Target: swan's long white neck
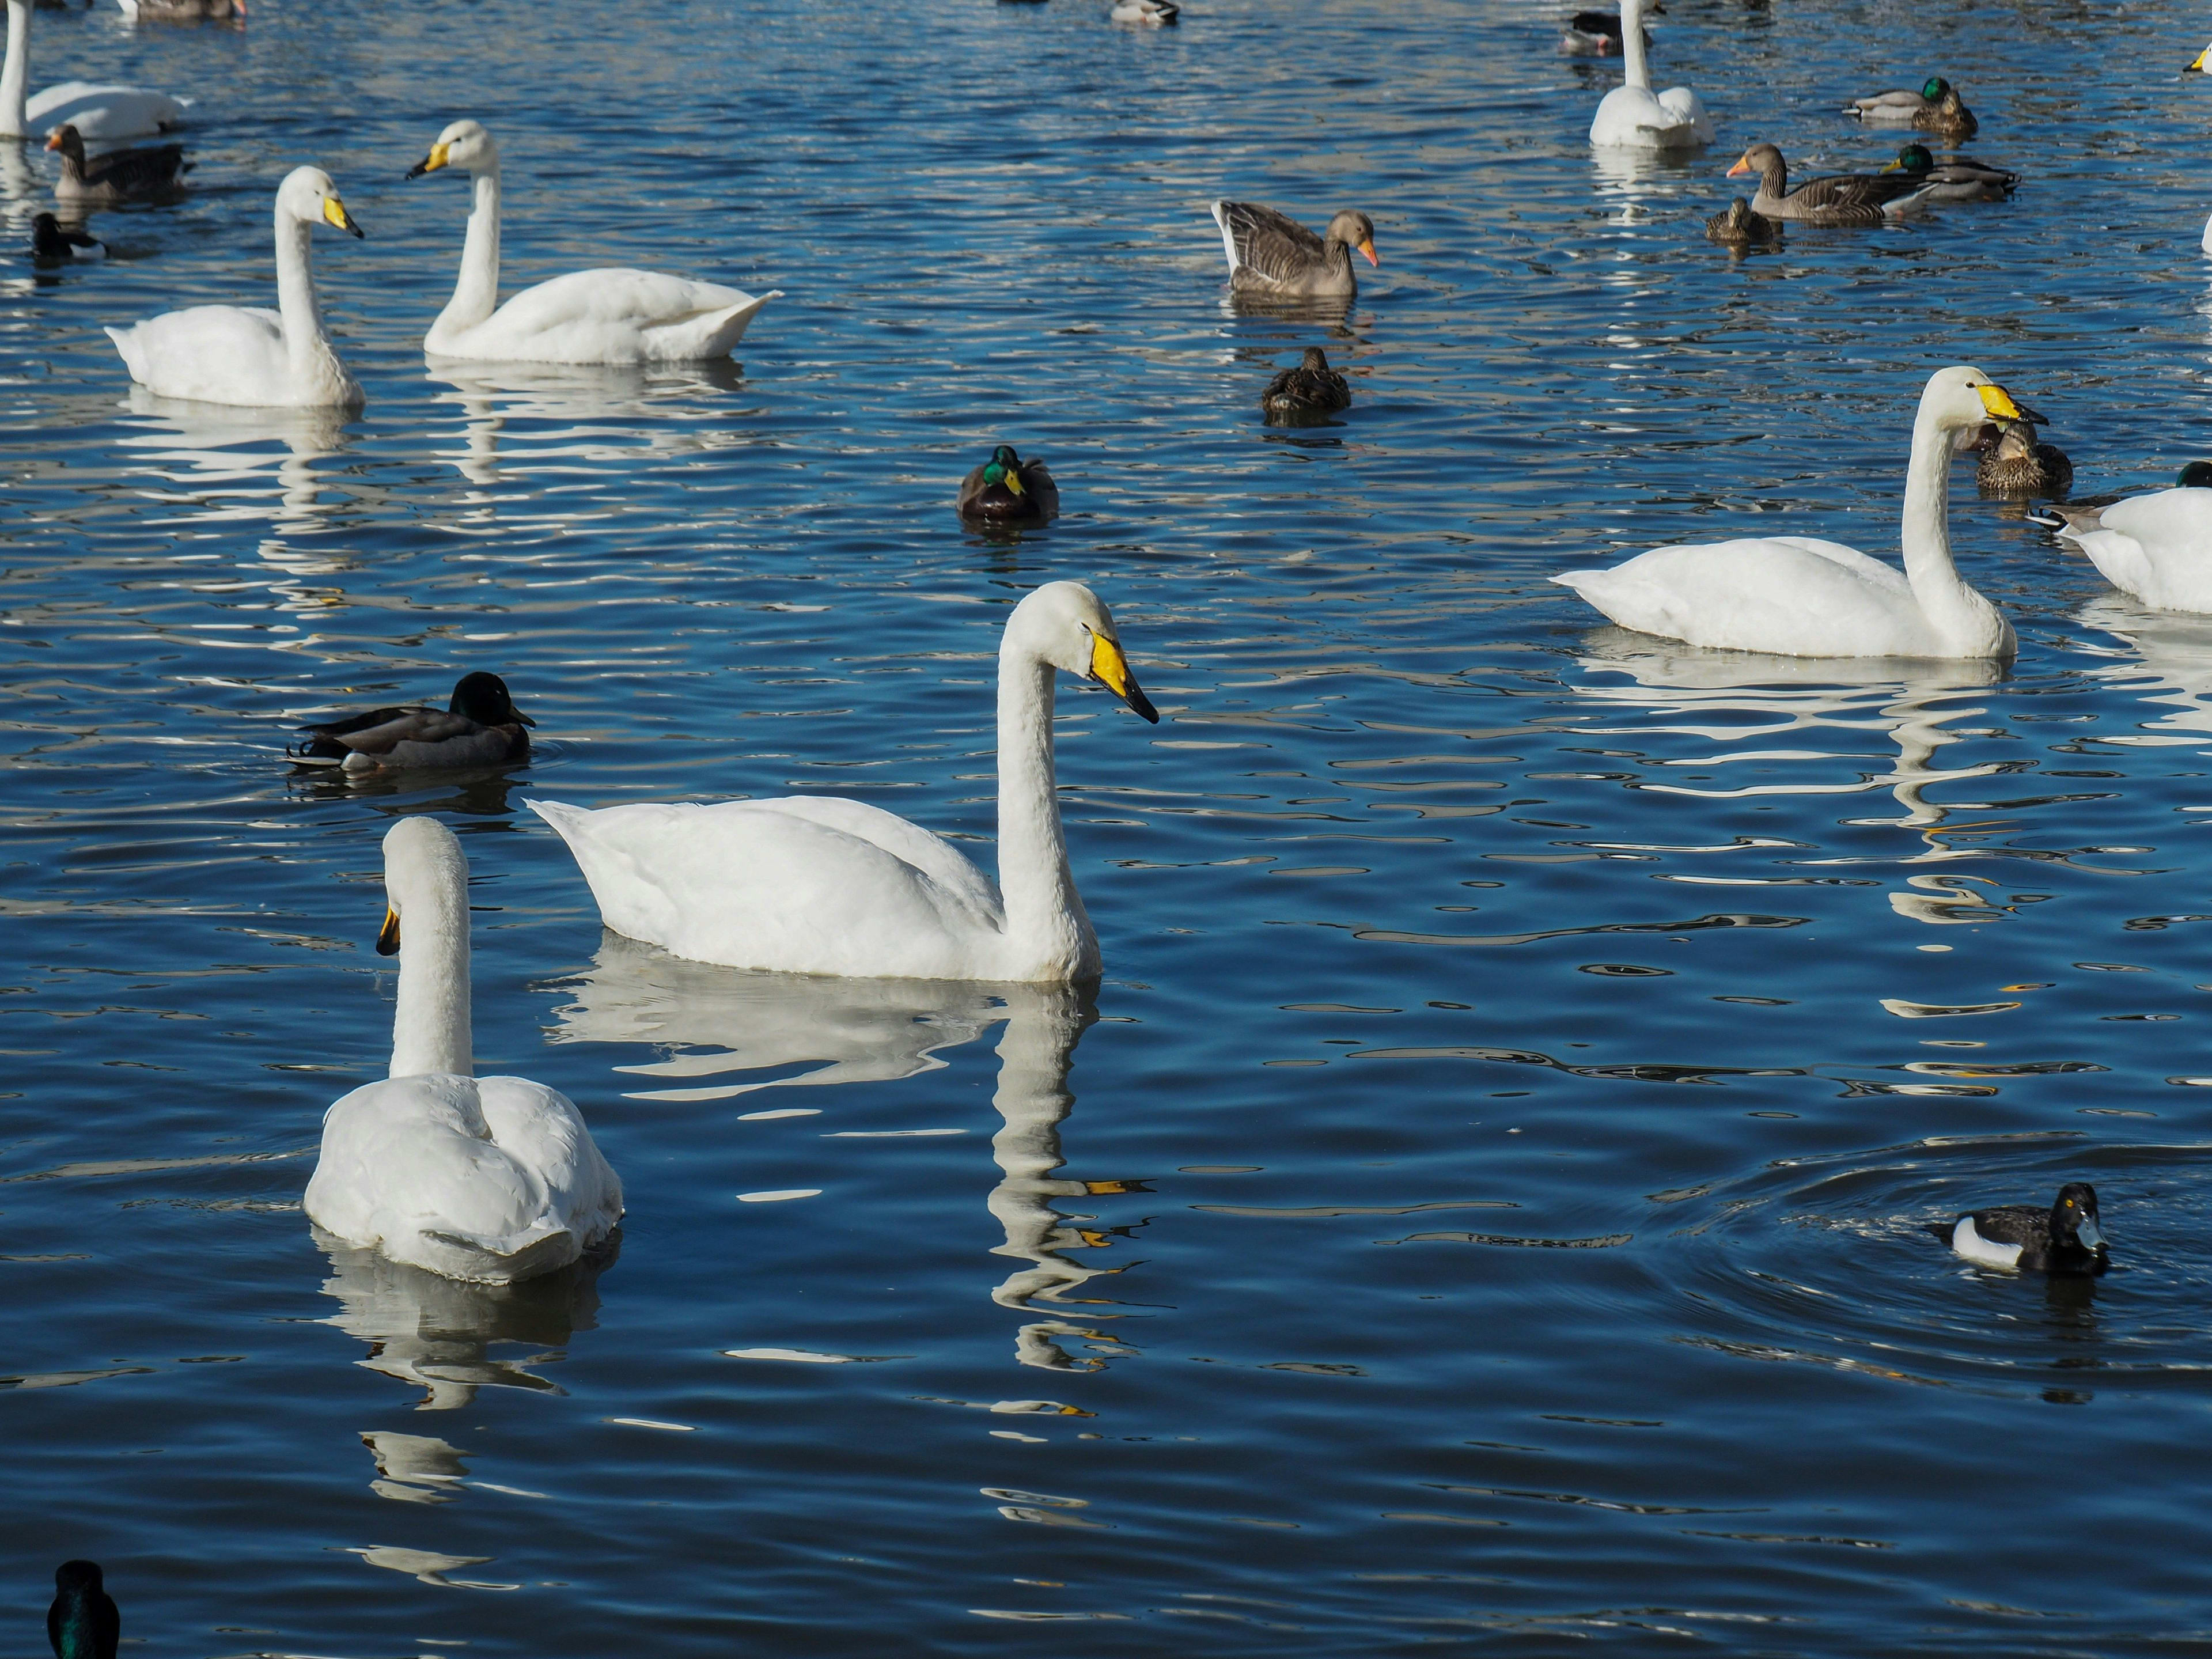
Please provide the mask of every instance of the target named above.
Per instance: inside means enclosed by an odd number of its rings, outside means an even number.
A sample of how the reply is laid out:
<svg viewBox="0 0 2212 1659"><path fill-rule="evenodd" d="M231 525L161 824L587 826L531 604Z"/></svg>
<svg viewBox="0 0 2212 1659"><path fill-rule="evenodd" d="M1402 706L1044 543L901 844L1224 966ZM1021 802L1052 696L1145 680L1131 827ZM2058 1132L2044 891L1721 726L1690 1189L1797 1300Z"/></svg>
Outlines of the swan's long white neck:
<svg viewBox="0 0 2212 1659"><path fill-rule="evenodd" d="M2012 629L1994 606L1959 576L1952 556L1948 528L1949 482L1954 452L1952 430L1942 424L1925 398L1916 417L1902 512L1901 542L1905 573L1916 599L1930 626L1954 656L1977 657L2006 654L2011 646Z"/></svg>
<svg viewBox="0 0 2212 1659"><path fill-rule="evenodd" d="M1643 30L1643 0L1620 0L1625 85L1650 90L1650 85Z"/></svg>
<svg viewBox="0 0 2212 1659"><path fill-rule="evenodd" d="M1099 960L1096 939L1069 866L1055 785L1052 735L1055 669L1020 637L1026 630L1010 624L1000 651L997 725L1000 884L1012 978L1042 977L1048 968L1060 969L1058 976L1084 978L1096 975Z"/></svg>
<svg viewBox="0 0 2212 1659"><path fill-rule="evenodd" d="M339 372L324 332L318 297L310 264L311 226L289 210L281 198L273 216L280 317L290 368L295 377L310 377L321 364L332 374Z"/></svg>
<svg viewBox="0 0 2212 1659"><path fill-rule="evenodd" d="M7 0L7 36L4 65L0 65L0 137L22 138L27 136L27 106L28 68L28 45L33 0Z"/></svg>
<svg viewBox="0 0 2212 1659"><path fill-rule="evenodd" d="M434 1072L472 1075L470 949L465 866L456 858L409 897L401 915L400 967L390 1076L398 1078Z"/></svg>
<svg viewBox="0 0 2212 1659"><path fill-rule="evenodd" d="M453 295L433 325L432 335L472 327L489 318L496 308L500 270L501 179L496 157L483 169L471 172L472 208L468 221L459 277Z"/></svg>

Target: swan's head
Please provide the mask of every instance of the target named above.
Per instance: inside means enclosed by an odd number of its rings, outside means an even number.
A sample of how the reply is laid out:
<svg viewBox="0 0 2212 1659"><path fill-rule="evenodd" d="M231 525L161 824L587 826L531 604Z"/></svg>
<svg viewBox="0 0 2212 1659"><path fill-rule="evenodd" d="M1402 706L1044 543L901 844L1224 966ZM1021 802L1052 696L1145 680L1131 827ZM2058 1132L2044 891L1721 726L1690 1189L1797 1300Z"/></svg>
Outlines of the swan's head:
<svg viewBox="0 0 2212 1659"><path fill-rule="evenodd" d="M2044 418L2016 403L2004 388L1978 369L1966 365L1942 369L1929 379L1920 403L1920 419L1933 421L1936 429L1952 434L1968 428L1977 430L1993 421L2039 422Z"/></svg>
<svg viewBox="0 0 2212 1659"><path fill-rule="evenodd" d="M485 726L516 724L534 728L536 722L514 706L508 688L498 675L479 670L464 676L455 685L447 712L456 714Z"/></svg>
<svg viewBox="0 0 2212 1659"><path fill-rule="evenodd" d="M1073 581L1054 581L1032 591L1015 609L1006 627L1009 641L1040 659L1081 678L1102 684L1146 721L1158 724L1158 714L1136 682L1120 643L1111 613L1088 587Z"/></svg>
<svg viewBox="0 0 2212 1659"><path fill-rule="evenodd" d="M451 123L440 135L423 161L410 168L405 177L411 179L453 166L472 173L496 170L499 153L489 132L476 120L465 118Z"/></svg>
<svg viewBox="0 0 2212 1659"><path fill-rule="evenodd" d="M1334 214L1326 229L1326 240L1338 242L1357 249L1374 265L1380 265L1374 245L1372 223L1365 214L1356 210L1344 210Z"/></svg>
<svg viewBox="0 0 2212 1659"><path fill-rule="evenodd" d="M428 817L410 816L396 822L382 841L388 908L376 945L379 955L390 956L400 951L403 924L411 937L457 932L465 941L467 934L466 863L457 836L441 823Z"/></svg>
<svg viewBox="0 0 2212 1659"><path fill-rule="evenodd" d="M2212 72L2212 45L2208 45L2187 67L2185 72Z"/></svg>
<svg viewBox="0 0 2212 1659"><path fill-rule="evenodd" d="M1754 173L1764 175L1785 167L1784 158L1778 147L1771 143L1761 143L1748 149L1728 171L1727 177L1735 177Z"/></svg>
<svg viewBox="0 0 2212 1659"><path fill-rule="evenodd" d="M309 166L295 169L281 184L276 198L279 210L304 224L325 223L362 239L365 234L343 204L330 176L319 168Z"/></svg>

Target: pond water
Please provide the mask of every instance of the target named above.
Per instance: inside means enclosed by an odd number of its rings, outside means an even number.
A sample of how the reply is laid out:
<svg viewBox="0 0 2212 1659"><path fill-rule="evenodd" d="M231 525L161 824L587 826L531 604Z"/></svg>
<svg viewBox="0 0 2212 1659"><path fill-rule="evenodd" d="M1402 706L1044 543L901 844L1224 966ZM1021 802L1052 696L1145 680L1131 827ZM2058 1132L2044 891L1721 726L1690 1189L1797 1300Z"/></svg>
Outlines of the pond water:
<svg viewBox="0 0 2212 1659"><path fill-rule="evenodd" d="M2212 939L2212 623L2141 611L1961 469L1952 520L1963 568L2020 626L2014 668L1787 662L1705 653L1609 629L1547 576L1668 541L1789 530L1893 554L1906 433L1926 374L1967 361L2051 416L2084 494L2156 488L2206 450L2211 333L2200 16L2174 5L1942 8L1673 0L1654 57L1711 106L1720 139L1677 166L1594 162L1583 135L1613 70L1556 57L1557 15L1525 0L1194 0L1176 31L1109 27L1103 3L388 7L256 0L248 26L127 29L112 9L38 15L33 78L123 76L194 96L190 200L96 216L107 265L4 275L0 969L0 1439L19 1494L0 1521L0 1580L22 1650L64 1555L104 1561L131 1642L178 1655L1492 1653L2197 1652L2206 1637ZM786 979L683 963L605 934L572 860L523 803L849 793L992 851L991 653L1022 592L1067 576L1112 605L1159 727L1071 683L1060 696L1060 774L1075 864L1106 961L1096 993ZM394 975L375 954L383 830L413 811L459 829L472 864L477 1055L573 1095L628 1188L618 1257L501 1293L319 1246L299 1208L325 1105L386 1062ZM419 337L451 286L466 192L403 173L460 114L503 143L508 282L626 262L782 292L723 368L642 374L425 368ZM368 236L315 238L327 313L369 404L342 422L136 402L101 328L189 301L268 302L270 190L301 161L328 168ZM1837 114L1846 97L1938 72L1957 80L2019 196L1735 259L1701 236L1742 148L1771 138L1800 170L1878 166L1896 146ZM433 697L472 667L503 673L542 740L526 769L353 784L286 765L288 732L320 710ZM1209 198L1371 215L1382 262L1340 323L1232 311ZM2048 1197L2069 1177L2097 1184L2117 1266L2094 1285L1977 1273L1924 1231L1966 1206ZM991 539L951 514L957 477L1002 439L1050 461L1066 508L1048 532ZM1352 376L1355 404L1328 427L1263 428L1259 389L1315 342ZM11 237L44 203L49 156L0 155Z"/></svg>

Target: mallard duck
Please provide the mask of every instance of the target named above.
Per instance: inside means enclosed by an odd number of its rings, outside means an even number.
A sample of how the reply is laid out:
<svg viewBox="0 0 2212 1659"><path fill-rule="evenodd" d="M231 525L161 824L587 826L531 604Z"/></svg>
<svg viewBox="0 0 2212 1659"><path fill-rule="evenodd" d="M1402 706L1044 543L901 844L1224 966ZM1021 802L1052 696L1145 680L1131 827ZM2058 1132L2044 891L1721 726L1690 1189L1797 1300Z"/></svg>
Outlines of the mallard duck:
<svg viewBox="0 0 2212 1659"><path fill-rule="evenodd" d="M40 213L34 216L32 256L38 263L58 263L74 260L99 260L107 256L106 245L76 227L64 228L52 213Z"/></svg>
<svg viewBox="0 0 2212 1659"><path fill-rule="evenodd" d="M1912 429L1901 526L1904 569L1833 541L1769 533L1729 542L1659 547L1613 567L1553 575L1620 626L1703 647L1790 656L2005 660L2016 653L2015 631L1998 610L1960 576L1953 560L1948 529L1948 477L1958 436L1996 419L2025 418L2007 392L1977 368L1962 365L1940 370L1925 384Z"/></svg>
<svg viewBox="0 0 2212 1659"><path fill-rule="evenodd" d="M1576 13L1566 25L1559 47L1562 55L1577 57L1617 57L1622 54L1621 21L1618 12L1585 10ZM1655 0L1646 9L1663 15L1666 8ZM1651 43L1648 30L1644 33L1644 43L1647 48Z"/></svg>
<svg viewBox="0 0 2212 1659"><path fill-rule="evenodd" d="M1714 135L1711 120L1696 94L1683 86L1652 92L1641 21L1644 0L1620 0L1624 84L1607 92L1595 114L1588 138L1594 147L1669 151L1698 147L1710 142Z"/></svg>
<svg viewBox="0 0 2212 1659"><path fill-rule="evenodd" d="M1958 138L1971 137L1978 131L1978 122L1964 104L1957 89L1942 76L1930 76L1917 93L1908 89L1888 90L1854 100L1843 111L1869 125L1911 126Z"/></svg>
<svg viewBox="0 0 2212 1659"><path fill-rule="evenodd" d="M2062 495L2070 486L2074 472L2069 459L2054 445L2037 441L2032 412L2027 419L1997 422L1985 429L1977 445L1984 456L1978 471L1978 486L1985 494L2008 495Z"/></svg>
<svg viewBox="0 0 2212 1659"><path fill-rule="evenodd" d="M1345 376L1331 368L1322 348L1311 346L1305 349L1300 364L1276 374L1263 392L1261 401L1267 422L1289 423L1314 420L1348 407L1352 395Z"/></svg>
<svg viewBox="0 0 2212 1659"><path fill-rule="evenodd" d="M1761 143L1748 149L1727 173L1732 178L1756 171L1761 181L1751 205L1754 211L1767 217L1819 226L1850 226L1880 224L1918 204L1923 187L1904 174L1844 174L1817 177L1789 189L1786 161L1776 145Z"/></svg>
<svg viewBox="0 0 2212 1659"><path fill-rule="evenodd" d="M468 673L457 683L445 712L423 706L380 708L333 722L301 727L305 739L287 750L295 760L312 764L339 763L348 772L378 769L470 768L502 765L527 758L533 720L514 706L507 684L495 673L480 671Z"/></svg>
<svg viewBox="0 0 2212 1659"><path fill-rule="evenodd" d="M1179 8L1170 0L1117 0L1109 11L1109 21L1150 27L1172 26L1178 21Z"/></svg>
<svg viewBox="0 0 2212 1659"><path fill-rule="evenodd" d="M279 310L204 305L162 314L124 328L106 328L134 380L158 395L233 405L307 408L356 408L364 401L362 389L338 361L325 333L309 266L311 227L325 223L362 238L364 234L343 205L329 175L318 168L302 166L287 176L276 195L275 242Z"/></svg>
<svg viewBox="0 0 2212 1659"><path fill-rule="evenodd" d="M2197 461L2183 467L2174 488L2096 507L2054 505L2029 517L2080 546L2106 580L2143 603L2156 608L2212 615L2212 463Z"/></svg>
<svg viewBox="0 0 2212 1659"><path fill-rule="evenodd" d="M1705 220L1705 233L1709 240L1718 244L1736 247L1774 243L1781 239L1781 227L1773 220L1753 210L1744 198L1734 198L1727 210Z"/></svg>
<svg viewBox="0 0 2212 1659"><path fill-rule="evenodd" d="M1100 965L1098 944L1071 869L1054 775L1053 713L1058 672L1104 686L1142 719L1156 724L1159 715L1134 679L1109 610L1085 586L1061 580L1033 589L1010 612L1000 641L997 672L998 880L994 882L949 842L874 805L825 796L623 805L594 811L546 799L528 803L569 845L609 928L695 961L788 972L860 977L1058 983L1096 979Z"/></svg>
<svg viewBox="0 0 2212 1659"><path fill-rule="evenodd" d="M64 201L105 205L172 197L181 189L181 175L194 165L185 161L182 145L175 143L117 150L88 160L82 135L73 125L64 124L51 133L44 148L60 154L63 172L53 190L57 198Z"/></svg>
<svg viewBox="0 0 2212 1659"><path fill-rule="evenodd" d="M1950 1226L1931 1225L1930 1231L1947 1239L1958 1255L1978 1266L2063 1275L2090 1275L2104 1273L2109 1265L2109 1252L2100 1230L2098 1201L2093 1186L2073 1182L2063 1187L2048 1209L2029 1205L2004 1206L1960 1215Z"/></svg>
<svg viewBox="0 0 2212 1659"><path fill-rule="evenodd" d="M389 1076L343 1096L325 1111L317 1165L303 1194L303 1210L314 1225L347 1243L449 1278L492 1284L514 1283L563 1268L607 1239L623 1212L623 1190L572 1101L547 1085L514 1076L476 1077L472 1053L467 864L456 836L434 817L403 817L385 835L382 846L387 907L376 951L400 957Z"/></svg>
<svg viewBox="0 0 2212 1659"><path fill-rule="evenodd" d="M956 507L963 518L984 524L1039 524L1059 514L1059 491L1044 464L1036 459L1023 461L1011 445L996 446L989 460L972 470L963 479L956 499Z"/></svg>
<svg viewBox="0 0 2212 1659"><path fill-rule="evenodd" d="M119 1640L119 1613L114 1601L105 1592L102 1569L94 1561L77 1559L64 1562L55 1571L57 1594L47 1610L47 1633L56 1659L116 1659Z"/></svg>
<svg viewBox="0 0 2212 1659"><path fill-rule="evenodd" d="M1220 229L1234 292L1290 298L1355 298L1358 287L1349 252L1355 248L1378 267L1372 223L1364 213L1346 209L1334 214L1321 236L1277 210L1263 205L1221 200L1211 204L1212 215Z"/></svg>
<svg viewBox="0 0 2212 1659"><path fill-rule="evenodd" d="M2017 174L1953 153L1938 162L1925 146L1916 143L1903 147L1896 160L1883 168L1883 173L1898 172L1926 185L1923 198L1930 201L2001 200L2010 195L2020 180Z"/></svg>
<svg viewBox="0 0 2212 1659"><path fill-rule="evenodd" d="M24 138L70 124L90 143L110 143L148 136L177 125L184 117L185 104L166 94L126 85L106 85L75 81L57 83L33 93L28 92L31 8L27 0L8 0L6 58L0 72L0 137Z"/></svg>

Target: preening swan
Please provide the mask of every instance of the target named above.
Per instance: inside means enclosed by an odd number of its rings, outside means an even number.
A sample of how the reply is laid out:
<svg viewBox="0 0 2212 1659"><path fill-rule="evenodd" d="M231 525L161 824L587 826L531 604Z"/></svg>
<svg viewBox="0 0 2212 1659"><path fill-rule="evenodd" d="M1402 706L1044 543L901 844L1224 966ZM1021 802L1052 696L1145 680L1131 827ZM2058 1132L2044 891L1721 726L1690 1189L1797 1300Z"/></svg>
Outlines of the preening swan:
<svg viewBox="0 0 2212 1659"><path fill-rule="evenodd" d="M473 192L457 289L424 339L424 351L435 357L602 365L698 362L728 356L755 315L779 290L756 297L735 289L634 269L606 268L555 277L523 290L499 305L501 178L498 149L489 132L477 121L464 119L448 125L410 179L453 166L470 173Z"/></svg>
<svg viewBox="0 0 2212 1659"><path fill-rule="evenodd" d="M2106 580L2148 605L2162 609L2212 615L2212 491L2203 463L2194 463L2182 472L2179 486L2100 507L2051 507L2031 516L2081 547Z"/></svg>
<svg viewBox="0 0 2212 1659"><path fill-rule="evenodd" d="M167 94L125 85L103 85L76 81L55 83L34 94L27 94L29 38L33 0L7 0L7 39L4 64L0 64L0 138L23 138L44 135L58 125L70 125L89 143L107 143L145 137L179 124L184 117L185 104Z"/></svg>
<svg viewBox="0 0 2212 1659"><path fill-rule="evenodd" d="M1594 118L1588 138L1593 146L1670 150L1692 148L1710 143L1714 132L1709 116L1695 93L1680 86L1656 94L1651 90L1642 21L1644 0L1621 0L1620 9L1624 83L1607 94Z"/></svg>
<svg viewBox="0 0 2212 1659"><path fill-rule="evenodd" d="M330 177L318 167L302 167L288 175L276 192L274 214L279 310L207 306L165 313L125 328L106 328L134 380L161 396L235 405L356 408L364 401L361 388L338 362L324 331L309 263L309 240L313 225L325 222L360 238L364 234L344 207Z"/></svg>
<svg viewBox="0 0 2212 1659"><path fill-rule="evenodd" d="M1988 600L1960 578L1952 562L1947 524L1950 469L1958 434L1996 419L2032 418L1979 369L1961 366L1940 370L1926 384L1914 426L1901 524L1905 572L1846 546L1808 538L1774 537L1658 548L1610 568L1554 575L1620 626L1700 646L1805 657L1905 657L1934 659L2009 659L2016 648L2013 628Z"/></svg>
<svg viewBox="0 0 2212 1659"><path fill-rule="evenodd" d="M408 817L395 823L383 840L388 908L377 951L401 956L390 1077L343 1096L325 1113L319 1163L305 1193L305 1212L316 1225L349 1243L453 1279L509 1284L561 1268L605 1238L623 1214L622 1189L571 1101L554 1090L521 1078L472 1075L467 865L453 832L430 817Z"/></svg>
<svg viewBox="0 0 2212 1659"><path fill-rule="evenodd" d="M1000 641L998 682L998 883L938 836L872 805L828 797L620 806L593 811L547 800L528 803L568 842L609 928L695 960L732 966L851 976L1037 982L1089 980L1099 973L1099 949L1069 866L1054 782L1052 726L1056 670L1103 684L1148 722L1158 718L1132 674L1109 611L1086 586L1062 580L1035 589L1013 609Z"/></svg>

